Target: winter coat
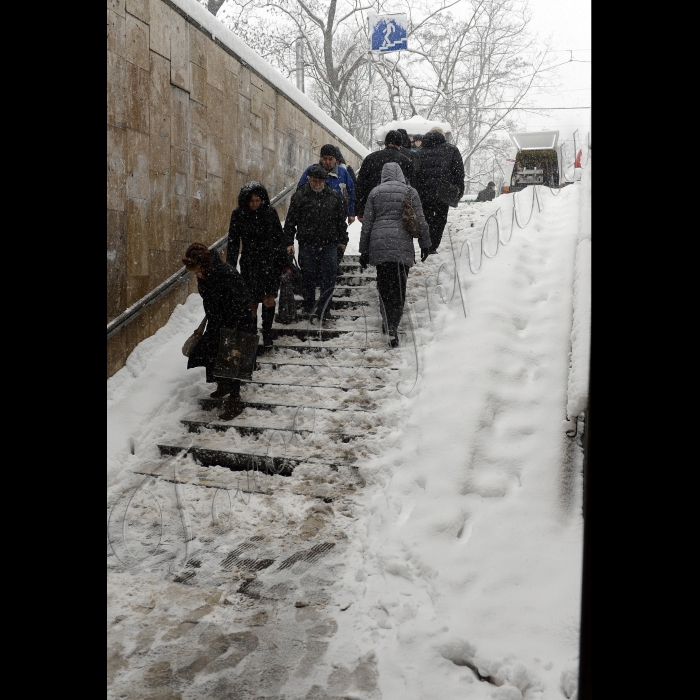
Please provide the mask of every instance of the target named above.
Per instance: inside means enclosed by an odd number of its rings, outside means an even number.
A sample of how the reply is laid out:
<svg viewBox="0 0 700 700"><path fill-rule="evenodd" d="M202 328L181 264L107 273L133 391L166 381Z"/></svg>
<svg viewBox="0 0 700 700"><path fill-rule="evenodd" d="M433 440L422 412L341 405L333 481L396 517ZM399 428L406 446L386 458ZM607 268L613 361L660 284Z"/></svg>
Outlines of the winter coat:
<svg viewBox="0 0 700 700"><path fill-rule="evenodd" d="M440 182L444 174L448 181L459 189L459 197L463 197L464 189L464 166L459 149L452 144L447 143L444 135L437 132L428 132L424 137L419 151L416 155L416 169L417 173L415 185L424 204L428 201L442 201L439 196Z"/></svg>
<svg viewBox="0 0 700 700"><path fill-rule="evenodd" d="M495 190L488 187L478 193L476 200L476 202L481 202L492 201L495 197Z"/></svg>
<svg viewBox="0 0 700 700"><path fill-rule="evenodd" d="M415 262L413 237L405 228L402 217L406 195L410 193L411 201L420 226L419 244L421 248L430 248L431 242L429 228L424 216L420 199L415 188L406 185L404 175L398 163L387 163L382 167L381 184L372 190L367 200L363 220L359 248L361 254L369 252L369 261L373 266L383 262L399 262L411 267Z"/></svg>
<svg viewBox="0 0 700 700"><path fill-rule="evenodd" d="M334 244L340 244L347 245L348 240L345 203L342 197L326 183L321 193L314 192L308 183L301 186L292 196L284 227L287 247L293 245L295 233L300 244L315 246L324 246Z"/></svg>
<svg viewBox="0 0 700 700"><path fill-rule="evenodd" d="M276 211L270 204L268 193L261 183L254 181L243 186L238 196L238 208L233 211L230 220L228 244L226 261L236 268L241 241L240 270L254 302L261 302L266 295L276 296L279 290L280 276L288 265L283 229ZM262 202L258 209L254 211L249 208L248 204L253 193L261 198Z"/></svg>
<svg viewBox="0 0 700 700"><path fill-rule="evenodd" d="M355 216L355 184L347 169L337 164L328 173L328 177L326 183L343 197L346 202L348 212L347 216ZM311 165L306 168L299 181L297 189L308 182L308 171Z"/></svg>
<svg viewBox="0 0 700 700"><path fill-rule="evenodd" d="M355 210L358 216L363 216L366 201L372 189L380 184L383 166L389 162L399 163L407 184L413 184L414 176L414 167L412 161L397 149L389 145L385 149L368 154L364 160L358 174L355 195Z"/></svg>
<svg viewBox="0 0 700 700"><path fill-rule="evenodd" d="M252 333L257 332L257 319L251 315L252 298L241 275L229 263L222 261L218 254L215 255L206 279L198 279L198 291L201 296L207 319L207 323L205 332L190 354L187 367L191 368L200 366L211 367L214 363L218 354L221 328L234 329Z"/></svg>

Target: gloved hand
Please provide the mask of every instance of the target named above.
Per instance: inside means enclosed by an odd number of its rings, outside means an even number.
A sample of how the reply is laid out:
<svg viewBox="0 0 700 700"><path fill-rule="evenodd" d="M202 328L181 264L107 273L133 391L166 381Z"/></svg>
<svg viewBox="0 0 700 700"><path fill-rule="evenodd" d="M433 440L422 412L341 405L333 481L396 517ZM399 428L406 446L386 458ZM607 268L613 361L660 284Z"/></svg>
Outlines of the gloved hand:
<svg viewBox="0 0 700 700"><path fill-rule="evenodd" d="M369 263L369 255L368 253L364 253L360 255L360 262L361 270L364 271L364 269L368 267Z"/></svg>
<svg viewBox="0 0 700 700"><path fill-rule="evenodd" d="M428 248L421 248L421 262L425 261L430 253L430 249Z"/></svg>

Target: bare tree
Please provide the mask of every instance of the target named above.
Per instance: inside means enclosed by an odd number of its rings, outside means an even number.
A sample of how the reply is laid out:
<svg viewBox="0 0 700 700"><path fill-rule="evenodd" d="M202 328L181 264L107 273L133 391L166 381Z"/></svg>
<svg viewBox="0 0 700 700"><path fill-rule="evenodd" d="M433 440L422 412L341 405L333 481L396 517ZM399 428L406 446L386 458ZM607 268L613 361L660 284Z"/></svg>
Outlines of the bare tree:
<svg viewBox="0 0 700 700"><path fill-rule="evenodd" d="M367 144L371 138L367 114L370 63L375 77L372 92L376 124L417 115L451 123L453 139L463 153L468 182L482 183L485 173L493 173L495 163L501 160L510 146L502 137L502 131L516 129L518 110L529 106L526 99L532 87L543 87L549 57L545 49L537 52L536 39L529 34L528 0L420 0L405 0L399 4L391 0L228 0L222 7L219 0L199 0L209 6L219 6L219 18L291 80L297 71L296 43L304 43L304 71L309 94L334 119ZM366 13L370 9L381 14L400 10L409 14L409 50L393 54L371 54Z"/></svg>

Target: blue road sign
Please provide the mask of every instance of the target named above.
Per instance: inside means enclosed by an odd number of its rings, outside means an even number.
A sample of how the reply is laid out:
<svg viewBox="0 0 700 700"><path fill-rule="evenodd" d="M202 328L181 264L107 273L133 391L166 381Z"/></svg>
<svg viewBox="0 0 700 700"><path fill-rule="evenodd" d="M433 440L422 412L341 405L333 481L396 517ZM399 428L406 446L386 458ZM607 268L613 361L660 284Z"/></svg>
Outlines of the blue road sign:
<svg viewBox="0 0 700 700"><path fill-rule="evenodd" d="M371 47L371 51L384 52L407 50L407 33L408 19L406 14L395 14L391 15L375 15L369 17L370 27Z"/></svg>

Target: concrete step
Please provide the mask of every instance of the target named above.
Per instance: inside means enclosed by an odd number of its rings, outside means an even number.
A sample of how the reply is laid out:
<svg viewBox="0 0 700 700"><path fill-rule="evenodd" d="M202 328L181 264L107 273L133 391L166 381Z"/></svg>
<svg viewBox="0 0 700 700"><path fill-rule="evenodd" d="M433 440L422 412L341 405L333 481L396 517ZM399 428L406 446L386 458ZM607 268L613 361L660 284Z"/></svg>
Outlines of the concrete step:
<svg viewBox="0 0 700 700"><path fill-rule="evenodd" d="M331 470L336 471L342 467L353 467L356 459L338 460L329 460L314 455L306 457L285 457L261 455L230 449L209 449L200 445L193 445L187 451L201 466L218 466L225 467L233 471L246 471L256 469L267 474L278 474L282 476L290 476L296 466L303 463L314 464L327 467ZM158 448L162 457L168 457L180 454L184 450L180 445L166 444L159 444Z"/></svg>
<svg viewBox="0 0 700 700"><path fill-rule="evenodd" d="M273 411L277 409L296 409L300 408L313 409L321 411L327 411L332 413L341 412L353 413L357 412L364 413L371 413L374 409L372 408L359 406L351 408L336 407L327 405L313 405L294 403L278 403L270 401L253 401L241 400L241 404L244 408L250 408L265 411ZM199 405L205 410L223 409L228 398L216 399L209 397L199 398Z"/></svg>
<svg viewBox="0 0 700 700"><path fill-rule="evenodd" d="M281 326L273 326L271 332L273 341L280 338L295 337L303 341L310 339L323 341L343 337L353 333L370 333L377 336L381 335L380 329L351 328L333 327L339 324L331 320L324 322L323 327L317 324L305 325L301 328L299 325Z"/></svg>
<svg viewBox="0 0 700 700"><path fill-rule="evenodd" d="M338 275L337 280L337 286L366 286L373 282L376 282L376 275L361 274L358 267L358 272L354 274L349 273Z"/></svg>
<svg viewBox="0 0 700 700"><path fill-rule="evenodd" d="M355 390L372 391L377 391L386 387L385 385L379 384L368 386L357 385L343 386L336 384L305 383L300 379L289 381L273 381L257 380L253 379L252 381L246 381L245 384L252 384L262 386L273 386L296 387L307 389L327 389L338 390L344 392Z"/></svg>
<svg viewBox="0 0 700 700"><path fill-rule="evenodd" d="M346 274L361 273L362 269L359 264L359 262L355 263L353 262L347 263L344 258L339 266L339 270L340 274ZM366 271L369 268L365 268Z"/></svg>
<svg viewBox="0 0 700 700"><path fill-rule="evenodd" d="M336 299L335 294L332 302L333 310L346 309L355 309L361 307L368 307L372 302L376 305L376 300L344 297ZM295 305L298 311L303 308L303 298L299 296L295 296ZM318 299L318 292L316 296Z"/></svg>
<svg viewBox="0 0 700 700"><path fill-rule="evenodd" d="M188 428L188 432L193 433L197 433L203 429L210 429L219 432L226 432L232 430L243 436L252 435L260 435L268 431L275 430L280 431L280 429L262 425L238 424L234 422L221 422L197 419L184 419L180 422ZM295 432L305 438L313 434L321 434L327 436L331 440L346 443L359 438L364 437L369 433L365 432L358 432L352 433L340 431L312 431L298 428Z"/></svg>
<svg viewBox="0 0 700 700"><path fill-rule="evenodd" d="M262 356L270 360L275 360L275 353L287 353L291 352L305 354L325 353L342 351L360 353L364 353L368 351L384 351L388 349L388 343L384 341L368 347L358 345L354 346L350 346L335 344L325 341L312 340L295 344L291 343L274 343L272 353L266 353ZM279 359L286 359L287 356L283 354ZM382 337L380 333L377 337Z"/></svg>
<svg viewBox="0 0 700 700"><path fill-rule="evenodd" d="M267 354L255 360L260 367L266 366L276 371L278 368L294 366L299 367L326 368L326 364L319 362L311 362L307 359L302 357L300 358L291 357L285 358L277 358ZM332 367L340 369L356 369L360 368L375 369L398 371L398 368L389 364L385 364L377 363L373 361L363 364L359 362L355 364L349 363L340 363L334 361Z"/></svg>

